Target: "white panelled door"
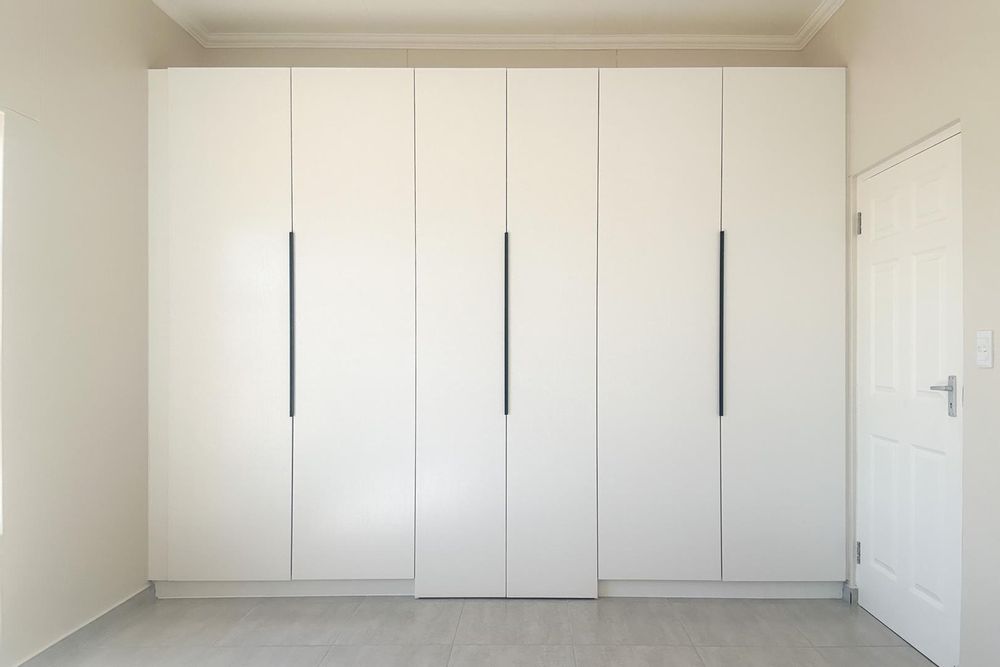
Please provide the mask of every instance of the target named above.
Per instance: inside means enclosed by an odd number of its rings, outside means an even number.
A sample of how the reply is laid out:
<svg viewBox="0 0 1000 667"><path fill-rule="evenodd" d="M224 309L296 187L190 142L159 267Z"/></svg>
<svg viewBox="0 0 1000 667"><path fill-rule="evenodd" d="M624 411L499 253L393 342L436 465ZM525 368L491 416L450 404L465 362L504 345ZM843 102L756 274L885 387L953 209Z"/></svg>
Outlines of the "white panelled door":
<svg viewBox="0 0 1000 667"><path fill-rule="evenodd" d="M720 527L720 419L718 413L718 307L722 86L721 69L610 69L601 71L599 349L599 432L600 578L606 580L717 580L721 578Z"/></svg>
<svg viewBox="0 0 1000 667"><path fill-rule="evenodd" d="M415 71L417 219L416 538L415 590L418 597L505 597L505 429L503 381L505 178L505 70L436 69Z"/></svg>
<svg viewBox="0 0 1000 667"><path fill-rule="evenodd" d="M167 580L288 580L290 571L292 421L289 412L289 273L288 238L291 220L291 179L289 69L175 69L168 72L168 201L166 247L157 248L156 270L166 271L166 336L157 335L155 357L166 350L167 412L162 441L167 443Z"/></svg>
<svg viewBox="0 0 1000 667"><path fill-rule="evenodd" d="M293 575L295 579L409 579L413 578L415 310L413 71L404 69L295 69L293 75L294 222L296 255L296 397L293 499Z"/></svg>
<svg viewBox="0 0 1000 667"><path fill-rule="evenodd" d="M859 183L859 206L863 216L863 231L858 244L858 533L862 559L857 572L861 605L942 667L958 665L961 574L962 441L962 250L961 137L955 136ZM938 389L949 385L949 377L956 378L951 392Z"/></svg>
<svg viewBox="0 0 1000 667"><path fill-rule="evenodd" d="M510 327L509 332L509 414L507 420L507 597L591 598L597 596L596 379L597 183L598 100L596 69L512 69L508 71L508 198Z"/></svg>

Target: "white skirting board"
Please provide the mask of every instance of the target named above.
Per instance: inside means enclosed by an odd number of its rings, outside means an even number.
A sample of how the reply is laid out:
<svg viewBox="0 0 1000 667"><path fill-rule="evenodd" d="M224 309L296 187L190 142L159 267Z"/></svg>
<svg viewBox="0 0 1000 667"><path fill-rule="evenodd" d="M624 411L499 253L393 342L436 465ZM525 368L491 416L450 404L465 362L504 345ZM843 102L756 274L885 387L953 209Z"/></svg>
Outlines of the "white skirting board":
<svg viewBox="0 0 1000 667"><path fill-rule="evenodd" d="M295 597L380 596L414 596L413 580L337 580L333 581L208 582L154 582L157 599L181 598ZM599 597L723 598L768 599L842 599L844 592L844 582L785 582L643 581L601 580L599 584Z"/></svg>
<svg viewBox="0 0 1000 667"><path fill-rule="evenodd" d="M279 581L249 582L227 581L221 582L181 581L162 581L154 582L157 598L163 599L180 598L228 598L251 597L330 597L353 596L414 596L414 580L341 580L319 581Z"/></svg>
<svg viewBox="0 0 1000 667"><path fill-rule="evenodd" d="M601 580L599 584L599 597L650 597L673 598L734 598L757 599L842 599L844 582L735 582L713 581L650 581L628 580Z"/></svg>

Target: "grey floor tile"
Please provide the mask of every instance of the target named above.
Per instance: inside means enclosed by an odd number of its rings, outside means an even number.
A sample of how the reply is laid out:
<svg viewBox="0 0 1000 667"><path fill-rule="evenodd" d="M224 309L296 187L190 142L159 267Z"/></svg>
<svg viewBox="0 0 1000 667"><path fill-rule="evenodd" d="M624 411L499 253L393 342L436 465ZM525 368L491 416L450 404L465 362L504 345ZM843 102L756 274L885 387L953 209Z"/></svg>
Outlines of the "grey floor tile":
<svg viewBox="0 0 1000 667"><path fill-rule="evenodd" d="M94 652L93 648L107 643L110 637L120 632L129 624L133 622L142 609L152 606L155 602L155 596L150 588L110 611L56 644L42 654L27 663L33 667L44 667L48 665L81 665L85 659L90 659Z"/></svg>
<svg viewBox="0 0 1000 667"><path fill-rule="evenodd" d="M849 646L904 646L905 642L865 611L842 601L832 600L802 600L786 602L792 614L793 622L814 646L820 647Z"/></svg>
<svg viewBox="0 0 1000 667"><path fill-rule="evenodd" d="M526 644L570 645L573 639L567 602L563 601L529 600L470 600L465 602L455 639L455 644L513 645Z"/></svg>
<svg viewBox="0 0 1000 667"><path fill-rule="evenodd" d="M574 650L577 667L703 667L703 662L693 647L681 646L576 646Z"/></svg>
<svg viewBox="0 0 1000 667"><path fill-rule="evenodd" d="M160 600L153 604L139 609L130 620L114 631L103 636L101 643L119 646L213 646L228 635L233 629L260 601L256 599L206 599Z"/></svg>
<svg viewBox="0 0 1000 667"><path fill-rule="evenodd" d="M411 666L476 665L611 666L718 667L934 667L864 610L833 600L795 601L608 599L594 601L458 600L415 600L411 598L332 598L164 600L138 599L108 614L27 664L31 667L265 667Z"/></svg>
<svg viewBox="0 0 1000 667"><path fill-rule="evenodd" d="M573 632L573 643L579 645L690 645L690 640L676 611L668 600L646 598L620 599L616 598L591 601L569 601L568 606Z"/></svg>
<svg viewBox="0 0 1000 667"><path fill-rule="evenodd" d="M318 667L326 654L329 647L219 647L207 649L197 667Z"/></svg>
<svg viewBox="0 0 1000 667"><path fill-rule="evenodd" d="M809 647L810 643L804 634L798 630L792 621L792 615L788 608L768 601L754 600L678 600L673 603L693 644L697 646L766 646Z"/></svg>
<svg viewBox="0 0 1000 667"><path fill-rule="evenodd" d="M827 667L826 662L815 649L807 648L773 647L698 647L698 651L706 667Z"/></svg>
<svg viewBox="0 0 1000 667"><path fill-rule="evenodd" d="M310 598L274 598L263 600L236 624L219 643L228 646L294 646L329 645L334 643L362 602L362 598L351 598L314 597Z"/></svg>
<svg viewBox="0 0 1000 667"><path fill-rule="evenodd" d="M26 663L26 667L188 667L205 664L206 653L212 649L204 647L155 647L103 646L79 644L73 647L54 647L36 658Z"/></svg>
<svg viewBox="0 0 1000 667"><path fill-rule="evenodd" d="M384 646L332 646L322 663L322 667L446 667L451 653L451 645L419 646Z"/></svg>
<svg viewBox="0 0 1000 667"><path fill-rule="evenodd" d="M337 639L337 644L358 645L400 644L411 645L452 644L454 638L463 602L454 600L420 600L399 597L395 598L366 598L345 625L345 629Z"/></svg>
<svg viewBox="0 0 1000 667"><path fill-rule="evenodd" d="M83 644L73 635L50 647L40 654L24 663L24 667L61 667L65 665L73 665L82 664L85 657L93 654L98 647Z"/></svg>
<svg viewBox="0 0 1000 667"><path fill-rule="evenodd" d="M102 645L107 643L109 638L120 631L135 620L137 616L157 603L154 591L151 587L100 617L75 633L65 641L86 644Z"/></svg>
<svg viewBox="0 0 1000 667"><path fill-rule="evenodd" d="M817 649L831 667L935 667L933 663L910 646L903 647L838 647Z"/></svg>
<svg viewBox="0 0 1000 667"><path fill-rule="evenodd" d="M567 646L488 646L456 645L451 653L450 667L574 667L573 647Z"/></svg>

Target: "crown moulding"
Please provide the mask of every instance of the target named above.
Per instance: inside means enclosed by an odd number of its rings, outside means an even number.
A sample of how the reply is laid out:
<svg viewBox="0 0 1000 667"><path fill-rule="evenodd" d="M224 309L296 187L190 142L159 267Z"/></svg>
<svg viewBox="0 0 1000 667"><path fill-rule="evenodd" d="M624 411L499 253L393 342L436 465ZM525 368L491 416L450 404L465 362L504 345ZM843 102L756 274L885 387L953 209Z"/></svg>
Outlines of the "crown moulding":
<svg viewBox="0 0 1000 667"><path fill-rule="evenodd" d="M229 33L208 31L197 18L181 8L172 0L153 0L163 11L188 32L205 48L329 48L352 49L428 49L559 50L625 50L630 49L669 50L761 50L796 51L804 48L843 4L845 0L823 0L798 31L792 35L704 35L682 34L511 34L492 33L480 34L456 33L443 34L417 33Z"/></svg>

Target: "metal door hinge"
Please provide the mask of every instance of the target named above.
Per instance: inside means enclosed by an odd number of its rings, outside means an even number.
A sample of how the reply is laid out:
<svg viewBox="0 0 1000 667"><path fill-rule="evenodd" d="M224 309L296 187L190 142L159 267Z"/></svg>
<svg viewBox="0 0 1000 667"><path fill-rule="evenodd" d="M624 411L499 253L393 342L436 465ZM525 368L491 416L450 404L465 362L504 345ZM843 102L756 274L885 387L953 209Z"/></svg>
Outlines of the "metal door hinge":
<svg viewBox="0 0 1000 667"><path fill-rule="evenodd" d="M862 213L859 211L857 214L857 235L861 236L862 232Z"/></svg>
<svg viewBox="0 0 1000 667"><path fill-rule="evenodd" d="M856 541L856 564L860 565L862 561L862 546L860 541Z"/></svg>

